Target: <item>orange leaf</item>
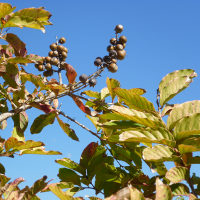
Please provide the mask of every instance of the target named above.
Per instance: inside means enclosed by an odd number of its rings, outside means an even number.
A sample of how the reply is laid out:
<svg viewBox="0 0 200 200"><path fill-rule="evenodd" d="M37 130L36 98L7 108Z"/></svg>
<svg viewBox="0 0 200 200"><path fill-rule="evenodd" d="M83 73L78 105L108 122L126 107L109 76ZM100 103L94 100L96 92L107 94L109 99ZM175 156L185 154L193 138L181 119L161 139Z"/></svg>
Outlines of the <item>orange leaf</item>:
<svg viewBox="0 0 200 200"><path fill-rule="evenodd" d="M83 104L82 100L78 97L72 95L72 97L78 107L85 113L91 116L91 110Z"/></svg>
<svg viewBox="0 0 200 200"><path fill-rule="evenodd" d="M72 85L75 81L75 77L76 79L77 74L75 70L70 64L66 63L65 63L64 67L66 71L66 75L69 82L70 83L72 83Z"/></svg>

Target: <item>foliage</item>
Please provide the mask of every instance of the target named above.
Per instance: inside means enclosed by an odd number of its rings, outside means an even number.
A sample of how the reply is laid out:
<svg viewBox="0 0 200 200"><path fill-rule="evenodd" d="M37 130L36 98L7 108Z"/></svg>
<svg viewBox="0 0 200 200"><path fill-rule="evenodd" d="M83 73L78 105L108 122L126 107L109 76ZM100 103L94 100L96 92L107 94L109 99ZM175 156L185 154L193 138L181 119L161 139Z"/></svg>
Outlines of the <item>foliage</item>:
<svg viewBox="0 0 200 200"><path fill-rule="evenodd" d="M51 14L42 8L28 8L13 12L16 8L6 3L0 3L1 32L0 39L4 40L9 44L0 46L0 72L3 82L0 86L0 127L3 131L7 125L7 119L11 117L14 123L12 135L7 139L0 138L0 156L14 157L18 155L29 154L58 155L62 153L52 150L47 152L44 148L44 143L40 141L26 140L24 134L28 124L27 109L35 108L44 112L33 121L30 130L32 134L40 134L44 127L53 124L56 119L64 132L72 139L78 141L78 136L68 123L64 122L60 117L65 118L78 125L96 137L98 141L90 142L85 148L81 155L79 162L75 162L67 158L59 159L55 162L61 165L58 175L60 182L56 183L49 183L46 176L38 180L30 187L21 188L17 185L24 181L22 177L12 181L5 175L5 167L0 163L0 199L11 199L15 200L22 199L40 199L35 195L39 192L53 192L59 199L84 199L80 197L73 197L76 193L82 190L91 189L95 190L96 194L102 193L106 200L121 199L147 200L154 199L170 200L174 197L181 199L188 197L196 200L200 194L200 178L195 174L191 175L190 171L192 164L200 164L200 158L192 153L200 150L200 122L200 101L198 100L173 105L166 103L191 84L192 80L198 75L191 69L179 70L166 75L161 81L158 87L157 100L158 111L151 102L142 96L146 91L140 88L125 89L120 87L120 81L110 78L106 78L107 87L98 92L90 90L82 90L88 86L93 86L97 83L94 81L106 68L113 73L117 70L109 67L109 56L118 56L111 50L108 56L105 56L103 62L99 57L94 61L98 68L96 72L89 76L84 76L76 83L77 72L70 64L60 62L63 57L59 57L59 65L56 60L53 65L59 68L52 71L58 73L59 80L47 79L47 74L39 75L29 73L24 69L28 63L47 66L47 59L28 53L25 44L16 34L4 32L5 28L12 27L26 27L38 29L44 31L45 25L50 25L49 19ZM73 99L75 103L87 116L95 126L95 132L89 129L58 109L58 99L65 96ZM157 174L153 176L144 173L143 168L145 162L153 172ZM64 70L69 81L69 85L62 84L62 74ZM31 94L26 86L26 82L32 82L34 90ZM122 39L112 39L113 48L117 48L117 46ZM123 30L123 26L119 25L115 27L116 35ZM174 162L174 167L167 169L166 162ZM92 200L101 200L97 197L88 197ZM163 121L163 117L167 117L167 122ZM122 59L121 53L118 59Z"/></svg>

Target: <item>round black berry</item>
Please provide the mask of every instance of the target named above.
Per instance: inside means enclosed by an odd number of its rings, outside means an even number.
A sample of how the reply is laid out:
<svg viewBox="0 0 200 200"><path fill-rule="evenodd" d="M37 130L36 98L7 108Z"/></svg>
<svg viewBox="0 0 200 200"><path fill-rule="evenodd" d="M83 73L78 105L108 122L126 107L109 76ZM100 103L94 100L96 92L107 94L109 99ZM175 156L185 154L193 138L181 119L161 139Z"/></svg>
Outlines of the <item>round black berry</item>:
<svg viewBox="0 0 200 200"><path fill-rule="evenodd" d="M79 80L83 83L86 83L87 79L88 81L88 76L85 74L81 74L83 75L79 76Z"/></svg>
<svg viewBox="0 0 200 200"><path fill-rule="evenodd" d="M109 56L112 58L116 58L117 54L118 53L114 50L113 50L109 52Z"/></svg>
<svg viewBox="0 0 200 200"><path fill-rule="evenodd" d="M89 83L90 87L94 87L95 86L97 82L95 78L91 78L89 81Z"/></svg>

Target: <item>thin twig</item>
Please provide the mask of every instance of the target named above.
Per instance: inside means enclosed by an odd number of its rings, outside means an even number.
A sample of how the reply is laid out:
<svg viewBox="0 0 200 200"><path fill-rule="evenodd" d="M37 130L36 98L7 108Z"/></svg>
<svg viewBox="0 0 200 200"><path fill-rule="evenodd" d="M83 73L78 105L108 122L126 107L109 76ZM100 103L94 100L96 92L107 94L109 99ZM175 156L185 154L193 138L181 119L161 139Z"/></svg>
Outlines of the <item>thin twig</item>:
<svg viewBox="0 0 200 200"><path fill-rule="evenodd" d="M59 115L60 114L71 121L75 123L81 127L89 132L96 137L102 141L104 141L103 138L102 138L96 133L92 131L84 125L80 123L74 119L70 117L63 112L62 111L58 111Z"/></svg>

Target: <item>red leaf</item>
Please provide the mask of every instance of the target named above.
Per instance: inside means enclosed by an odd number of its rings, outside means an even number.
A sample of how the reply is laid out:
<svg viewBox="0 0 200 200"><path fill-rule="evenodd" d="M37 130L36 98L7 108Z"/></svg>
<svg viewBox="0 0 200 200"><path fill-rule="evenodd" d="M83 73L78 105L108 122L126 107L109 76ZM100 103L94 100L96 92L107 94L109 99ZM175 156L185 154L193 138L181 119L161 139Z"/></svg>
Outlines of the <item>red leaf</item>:
<svg viewBox="0 0 200 200"><path fill-rule="evenodd" d="M64 67L67 72L66 73L67 78L69 82L70 83L74 83L75 81L75 77L76 79L77 74L74 68L69 64L65 63Z"/></svg>
<svg viewBox="0 0 200 200"><path fill-rule="evenodd" d="M48 114L49 113L53 112L56 110L54 109L53 109L51 105L39 103L31 103L33 104L29 104L32 106L43 111Z"/></svg>
<svg viewBox="0 0 200 200"><path fill-rule="evenodd" d="M17 56L25 57L27 55L27 51L25 45L25 43L24 43L19 39L17 35L10 33L8 33L4 36L6 41L14 48L15 54Z"/></svg>
<svg viewBox="0 0 200 200"><path fill-rule="evenodd" d="M72 97L78 107L85 113L91 116L91 110L83 104L82 100L78 97L72 95Z"/></svg>

